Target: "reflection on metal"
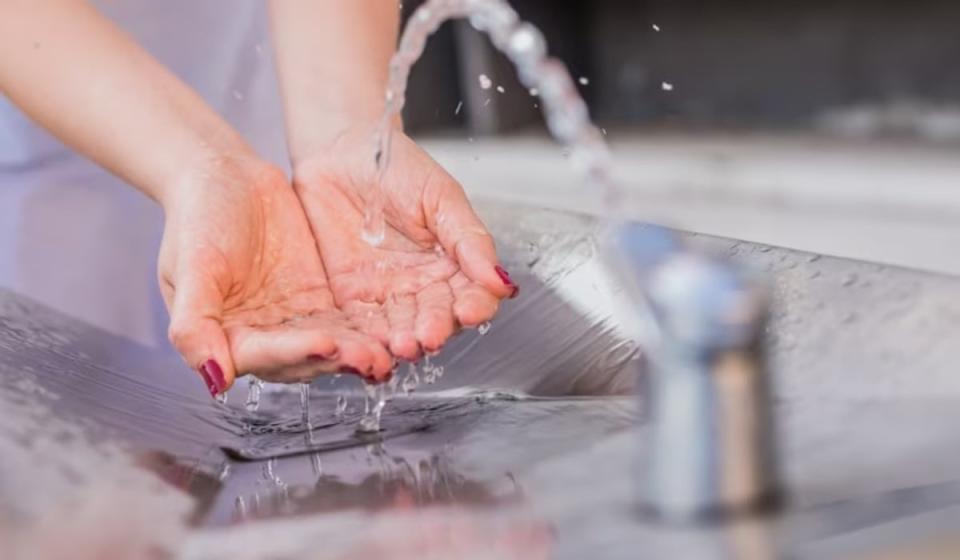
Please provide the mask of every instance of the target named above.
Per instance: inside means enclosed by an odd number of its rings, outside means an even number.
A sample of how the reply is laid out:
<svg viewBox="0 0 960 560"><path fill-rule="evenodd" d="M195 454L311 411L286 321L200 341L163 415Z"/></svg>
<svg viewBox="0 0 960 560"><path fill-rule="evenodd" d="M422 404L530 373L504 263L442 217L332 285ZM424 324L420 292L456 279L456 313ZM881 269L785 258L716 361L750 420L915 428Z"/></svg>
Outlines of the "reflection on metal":
<svg viewBox="0 0 960 560"><path fill-rule="evenodd" d="M672 522L722 518L769 509L779 501L779 488L773 442L769 389L763 340L767 306L766 292L755 278L732 265L685 248L676 234L660 227L637 224L618 225L610 235L610 260L619 274L631 301L620 308L628 314L653 318L645 325L634 326L649 354L649 402L652 415L643 496L643 510Z"/></svg>

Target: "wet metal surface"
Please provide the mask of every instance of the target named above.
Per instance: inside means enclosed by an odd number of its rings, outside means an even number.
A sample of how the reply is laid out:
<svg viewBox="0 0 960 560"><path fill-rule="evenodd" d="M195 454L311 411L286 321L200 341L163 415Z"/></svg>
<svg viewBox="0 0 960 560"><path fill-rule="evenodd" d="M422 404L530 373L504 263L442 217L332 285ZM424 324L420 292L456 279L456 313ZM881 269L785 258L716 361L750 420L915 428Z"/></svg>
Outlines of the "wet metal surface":
<svg viewBox="0 0 960 560"><path fill-rule="evenodd" d="M960 280L697 235L689 241L769 275L775 300L769 330L779 448L792 508L782 522L703 531L662 528L636 515L644 413L633 392L643 378L642 353L614 312L620 301L596 255L592 222L579 216L481 204L482 211L523 290L521 298L507 303L488 333L464 332L436 359L448 372L434 387L386 405L383 437L355 438L352 426L362 394L351 377L318 379L311 394L312 443L301 419L298 390L267 386L257 414L244 411L245 383L238 383L225 408L209 399L193 373L177 361L97 330L10 293L0 293L0 410L6 427L0 432L0 537L36 548L31 536L53 522L80 551L86 538L127 538L183 558L290 558L323 556L332 558L421 557L427 553L470 558L600 558L723 557L722 552L788 547L792 556L818 558L857 556L934 539L960 527L960 377L955 374L960 358ZM114 531L69 532L74 525L121 508ZM334 388L353 391L346 422L336 422ZM269 460L233 460L223 449L252 459L280 452L286 456Z"/></svg>

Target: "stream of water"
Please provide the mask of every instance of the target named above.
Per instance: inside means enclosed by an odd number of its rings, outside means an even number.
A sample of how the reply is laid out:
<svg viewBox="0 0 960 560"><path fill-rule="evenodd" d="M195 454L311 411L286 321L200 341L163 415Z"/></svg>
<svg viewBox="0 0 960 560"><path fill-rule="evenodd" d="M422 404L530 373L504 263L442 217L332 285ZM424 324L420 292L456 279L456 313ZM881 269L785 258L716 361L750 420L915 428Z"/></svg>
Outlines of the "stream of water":
<svg viewBox="0 0 960 560"><path fill-rule="evenodd" d="M611 179L609 151L602 132L590 122L587 107L564 64L556 58L548 56L545 39L536 27L520 19L514 9L505 0L429 0L413 13L403 31L397 51L390 61L388 86L385 95L385 108L374 136L374 158L376 183L365 207L361 237L371 245L378 246L383 242L386 226L383 212L386 189L390 188L383 180L390 163L392 131L390 124L404 107L408 77L412 66L422 54L428 39L446 20L466 17L474 28L487 34L495 47L504 53L515 66L520 80L528 91L539 98L537 106L542 108L550 133L562 145L586 183L602 197L608 217L618 217L619 193ZM364 412L357 426L358 433L380 431L380 419L386 403L399 391L408 396L422 383L433 384L444 374L444 366L435 364L431 356L425 356L419 372L417 364L410 364L403 375L396 371L390 384L364 386ZM303 424L310 428L309 384L300 387ZM251 381L247 403L247 410L255 412L262 385ZM334 416L342 418L347 408L347 396L339 395ZM493 85L488 77L480 76L481 87L489 88ZM488 322L477 328L482 336L491 328Z"/></svg>

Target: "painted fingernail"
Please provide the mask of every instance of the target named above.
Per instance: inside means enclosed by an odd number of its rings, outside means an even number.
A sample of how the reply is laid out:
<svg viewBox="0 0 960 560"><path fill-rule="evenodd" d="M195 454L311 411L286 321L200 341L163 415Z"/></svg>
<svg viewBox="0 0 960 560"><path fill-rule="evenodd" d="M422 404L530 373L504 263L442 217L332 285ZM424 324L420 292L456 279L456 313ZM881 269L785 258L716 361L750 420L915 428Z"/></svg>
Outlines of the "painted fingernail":
<svg viewBox="0 0 960 560"><path fill-rule="evenodd" d="M495 265L495 271L500 278L504 285L512 289L510 296L511 299L516 297L519 293L519 286L515 284L509 274L504 268L499 265Z"/></svg>
<svg viewBox="0 0 960 560"><path fill-rule="evenodd" d="M209 359L201 365L199 369L201 374L206 382L209 390L212 396L216 396L225 390L226 386L225 378L222 370L218 363L213 359Z"/></svg>
<svg viewBox="0 0 960 560"><path fill-rule="evenodd" d="M198 370L201 375L206 386L212 397L216 396L217 392L216 386L214 384L212 379L211 379L204 366L199 366Z"/></svg>

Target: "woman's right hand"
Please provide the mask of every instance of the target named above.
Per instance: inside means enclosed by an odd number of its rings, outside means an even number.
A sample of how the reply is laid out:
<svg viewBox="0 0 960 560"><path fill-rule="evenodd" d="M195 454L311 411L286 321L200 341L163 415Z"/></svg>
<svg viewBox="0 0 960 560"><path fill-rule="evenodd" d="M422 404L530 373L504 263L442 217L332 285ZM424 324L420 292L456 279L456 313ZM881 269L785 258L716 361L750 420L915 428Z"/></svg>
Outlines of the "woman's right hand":
<svg viewBox="0 0 960 560"><path fill-rule="evenodd" d="M166 189L162 201L167 219L159 260L160 287L171 317L169 337L188 364L199 372L213 396L227 390L239 374L253 373L264 380L286 382L309 380L321 372L354 371L369 380L384 381L390 374L393 359L381 343L357 329L366 318L346 316L335 307L316 244L299 201L281 170L250 157L220 157L208 160Z"/></svg>

